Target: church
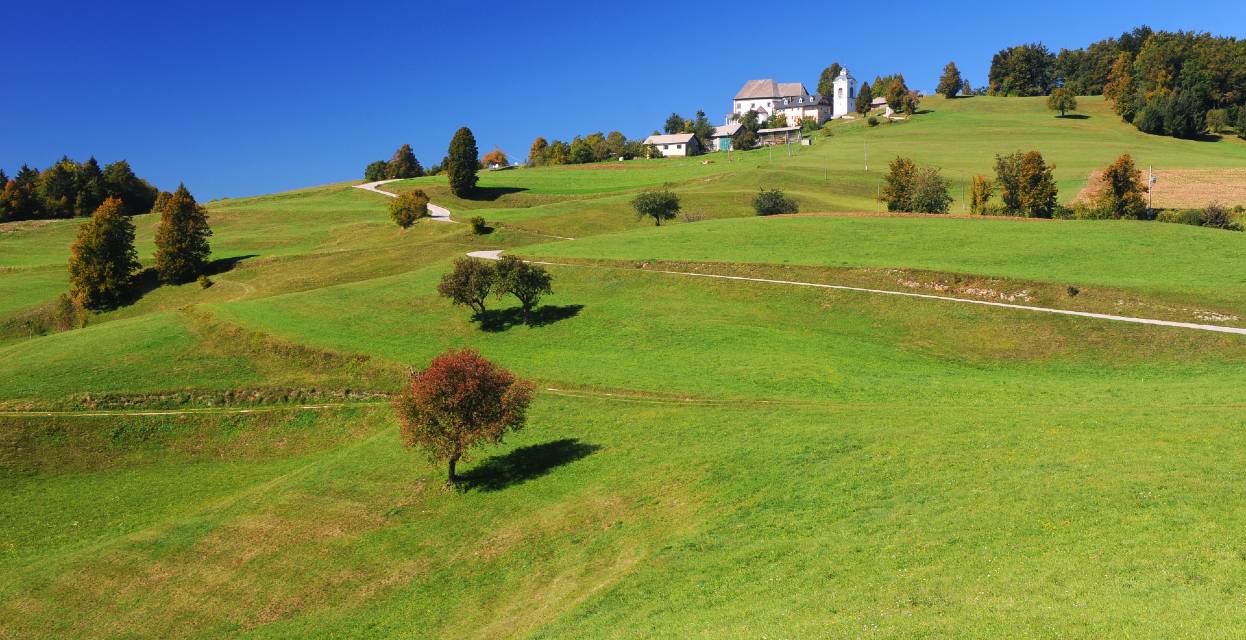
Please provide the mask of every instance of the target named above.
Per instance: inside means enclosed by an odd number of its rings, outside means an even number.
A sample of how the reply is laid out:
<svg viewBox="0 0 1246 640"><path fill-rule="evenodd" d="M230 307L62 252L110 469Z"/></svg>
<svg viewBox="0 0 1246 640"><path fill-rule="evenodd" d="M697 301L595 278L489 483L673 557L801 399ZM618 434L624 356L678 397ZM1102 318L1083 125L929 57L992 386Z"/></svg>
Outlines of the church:
<svg viewBox="0 0 1246 640"><path fill-rule="evenodd" d="M856 97L854 78L844 68L833 81L833 96L810 94L801 82L780 83L770 79L749 80L734 97L731 112L726 121L730 122L744 116L750 110L756 111L763 122L776 113L785 116L788 126L798 126L803 118L814 118L820 124L830 119L840 117L851 111Z"/></svg>

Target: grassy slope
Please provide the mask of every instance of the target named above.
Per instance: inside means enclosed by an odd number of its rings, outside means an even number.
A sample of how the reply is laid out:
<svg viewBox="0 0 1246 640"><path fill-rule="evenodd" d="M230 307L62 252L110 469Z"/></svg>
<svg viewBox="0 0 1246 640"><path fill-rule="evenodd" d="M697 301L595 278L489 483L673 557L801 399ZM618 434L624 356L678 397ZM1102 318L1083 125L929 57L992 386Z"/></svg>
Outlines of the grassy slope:
<svg viewBox="0 0 1246 640"><path fill-rule="evenodd" d="M948 104L932 99L924 119L865 132L846 124L831 141L767 165L764 151L703 165L697 160L485 173L485 186L523 188L486 201L452 202L434 177L415 182L457 210L474 209L508 226L480 239L459 226L424 224L402 234L386 224L383 198L338 186L212 205L216 257L246 257L209 289L164 287L78 331L0 343L0 401L58 407L84 393L204 392L271 387L392 390L401 371L449 346L470 345L547 387L633 396L632 400L539 394L528 429L467 465L474 489L457 496L439 490L440 472L401 447L384 405L315 412L289 410L241 415L0 419L0 636L498 637L753 637L780 628L791 636L1230 636L1246 622L1232 597L1246 580L1239 456L1246 415L1239 402L1246 348L1238 338L844 293L695 280L625 269L555 267L555 297L565 317L545 326L481 332L431 291L450 258L473 248L515 247L540 241L524 228L570 236L640 228L625 211L632 189L672 178L691 209L717 217L742 215L757 186L780 183L812 207L867 208L875 174L821 170L826 161L851 158L858 140L963 158L937 146L958 113L980 113L961 127L996 137L970 143L966 167L989 166L990 155L1043 119L1028 141L1053 155L1070 183L1115 150L1085 143L1079 159L1066 125L1088 127L1149 153L1173 145L1172 162L1215 167L1239 161L1237 143L1188 143L1138 137L1093 112L1090 120L1050 122L1036 103L972 99ZM911 265L958 272L1083 281L1218 302L1238 292L1239 236L1183 227L969 220L749 218L579 240L530 250L594 256L836 264ZM32 305L57 295L59 274L74 223L59 222L0 236L0 294L18 291ZM151 220L139 219L140 238L150 238Z"/></svg>

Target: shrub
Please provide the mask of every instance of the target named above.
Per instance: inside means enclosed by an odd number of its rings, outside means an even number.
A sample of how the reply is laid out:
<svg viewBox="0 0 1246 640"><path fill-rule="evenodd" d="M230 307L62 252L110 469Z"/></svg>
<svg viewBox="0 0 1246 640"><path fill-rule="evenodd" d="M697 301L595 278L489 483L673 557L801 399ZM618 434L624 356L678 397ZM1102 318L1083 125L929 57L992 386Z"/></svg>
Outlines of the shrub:
<svg viewBox="0 0 1246 640"><path fill-rule="evenodd" d="M1168 209L1159 211L1155 219L1160 222L1201 226L1203 218L1203 212L1196 209Z"/></svg>
<svg viewBox="0 0 1246 640"><path fill-rule="evenodd" d="M985 214L989 207L989 202L994 192L995 185L993 181L988 177L984 175L975 175L972 180L970 195L970 209L972 213L979 214Z"/></svg>
<svg viewBox="0 0 1246 640"><path fill-rule="evenodd" d="M1214 202L1207 205L1201 212L1201 220L1203 226L1221 229L1236 230L1242 230L1242 226L1234 217L1233 212L1219 202Z"/></svg>
<svg viewBox="0 0 1246 640"><path fill-rule="evenodd" d="M392 199L389 206L390 217L397 225L404 229L411 227L418 219L429 216L428 207L429 197L421 190L417 189L399 194L396 198Z"/></svg>
<svg viewBox="0 0 1246 640"><path fill-rule="evenodd" d="M786 197L782 191L778 189L762 190L752 199L752 205L757 215L770 215L796 213L798 209L798 203L793 199Z"/></svg>
<svg viewBox="0 0 1246 640"><path fill-rule="evenodd" d="M1070 297L1076 297L1080 292L1079 288L1074 286L1068 286L1066 289L1067 295Z"/></svg>
<svg viewBox="0 0 1246 640"><path fill-rule="evenodd" d="M481 216L473 216L470 220L471 229L473 234L478 235L484 235L491 232L491 228L489 227L485 218Z"/></svg>
<svg viewBox="0 0 1246 640"><path fill-rule="evenodd" d="M872 127L876 127L879 123L879 119L875 116L868 116L867 122L868 126Z"/></svg>
<svg viewBox="0 0 1246 640"><path fill-rule="evenodd" d="M656 226L660 226L662 220L673 219L680 211L680 202L678 196L667 189L647 191L638 195L631 201L638 220L645 217L653 217Z"/></svg>
<svg viewBox="0 0 1246 640"><path fill-rule="evenodd" d="M203 289L207 289L211 287L214 283L207 275L200 275L197 280L199 286Z"/></svg>
<svg viewBox="0 0 1246 640"><path fill-rule="evenodd" d="M1095 207L1101 211L1105 218L1144 219L1146 215L1146 204L1144 194L1146 190L1140 171L1136 167L1130 155L1124 154L1101 172L1101 186L1093 201Z"/></svg>

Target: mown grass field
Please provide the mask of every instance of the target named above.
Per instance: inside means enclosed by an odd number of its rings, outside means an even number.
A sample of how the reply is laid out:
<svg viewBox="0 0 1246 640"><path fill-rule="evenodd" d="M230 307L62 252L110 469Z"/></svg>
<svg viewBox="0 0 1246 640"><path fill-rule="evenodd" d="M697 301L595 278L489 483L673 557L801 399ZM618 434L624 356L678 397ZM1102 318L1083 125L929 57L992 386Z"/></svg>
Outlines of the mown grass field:
<svg viewBox="0 0 1246 640"><path fill-rule="evenodd" d="M393 186L425 189L462 218L478 212L496 226L492 235L471 236L466 226L424 222L400 232L387 221L385 198L340 185L211 204L216 285L154 288L122 309L89 317L86 327L42 335L22 328L61 292L74 221L5 227L0 242L0 637L453 637L472 638L829 637L1238 637L1246 626L1246 503L1243 499L1246 341L1235 336L858 293L694 278L654 272L653 264L899 288L905 283L1031 293L1039 304L1189 319L1190 313L1244 314L1243 234L1153 223L824 216L761 219L745 215L758 186L780 186L814 209L868 209L876 176L849 166L864 135L881 158L903 147L954 170L988 170L993 153L1035 147L1056 160L1064 192L1123 149L1189 169L1240 165L1246 145L1144 138L1087 103L1087 120L1056 120L1037 101L976 99L926 102L928 115L868 131L849 123L794 157L767 154L483 173L484 199L459 202L433 177ZM399 388L407 371L449 347L469 346L538 384L527 428L461 466L469 481L460 494L442 489L443 470L402 447L385 396ZM537 326L511 326L499 312L484 329L433 291L452 258L487 247L554 259L554 287ZM703 220L654 228L631 217L627 203L636 190L667 181ZM154 220L139 217L140 253L147 261Z"/></svg>

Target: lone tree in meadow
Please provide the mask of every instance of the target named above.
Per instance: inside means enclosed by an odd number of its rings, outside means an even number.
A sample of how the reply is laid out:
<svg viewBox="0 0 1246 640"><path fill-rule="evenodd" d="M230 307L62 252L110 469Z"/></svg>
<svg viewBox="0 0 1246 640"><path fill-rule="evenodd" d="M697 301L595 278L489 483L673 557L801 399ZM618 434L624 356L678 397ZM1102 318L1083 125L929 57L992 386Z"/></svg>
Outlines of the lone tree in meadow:
<svg viewBox="0 0 1246 640"><path fill-rule="evenodd" d="M938 85L936 91L940 94L949 99L956 97L957 93L961 90L963 81L960 73L954 62L949 62L946 66L941 77Z"/></svg>
<svg viewBox="0 0 1246 640"><path fill-rule="evenodd" d="M780 190L776 188L768 190L760 190L753 198L752 205L757 215L762 216L797 213L799 207L797 201L788 197Z"/></svg>
<svg viewBox="0 0 1246 640"><path fill-rule="evenodd" d="M680 202L678 196L668 189L662 189L643 192L635 197L632 202L637 218L652 217L656 226L660 226L662 220L674 219L680 211Z"/></svg>
<svg viewBox="0 0 1246 640"><path fill-rule="evenodd" d="M531 314L543 295L552 294L552 277L542 266L530 264L512 255L505 255L496 263L497 295L513 294L520 302L524 321L531 322Z"/></svg>
<svg viewBox="0 0 1246 640"><path fill-rule="evenodd" d="M1047 105L1049 110L1060 112L1060 117L1065 117L1067 111L1076 111L1078 107L1076 97L1072 91L1062 87L1054 89L1048 98Z"/></svg>
<svg viewBox="0 0 1246 640"><path fill-rule="evenodd" d="M870 111L872 102L874 98L873 91L869 82L863 82L858 92L853 109L859 114L864 115Z"/></svg>
<svg viewBox="0 0 1246 640"><path fill-rule="evenodd" d="M467 457L471 448L487 443L499 443L507 432L521 429L526 421L526 412L532 398L533 386L492 363L473 350L449 351L433 359L427 368L413 374L407 386L393 401L401 425L400 430L403 442L407 447L424 449L431 463L447 463L447 486L455 486L459 481L455 465Z"/></svg>
<svg viewBox="0 0 1246 640"><path fill-rule="evenodd" d="M186 283L206 272L211 251L208 240L212 234L204 208L197 203L182 183L175 192L163 199L158 198L161 219L155 235L155 267L161 281L167 283Z"/></svg>
<svg viewBox="0 0 1246 640"><path fill-rule="evenodd" d="M468 257L463 257L455 260L452 271L443 276L437 287L438 293L444 297L449 298L454 304L467 306L473 310L475 318L482 317L486 310L486 300L498 280L495 266L490 262Z"/></svg>
<svg viewBox="0 0 1246 640"><path fill-rule="evenodd" d="M1039 151L1018 152L1005 156L996 156L996 183L999 187L1004 206L1004 212L1009 215L1019 215L1028 217L1051 218L1056 207L1058 191L1053 175L1055 165L1047 165Z"/></svg>
<svg viewBox="0 0 1246 640"><path fill-rule="evenodd" d="M115 306L123 300L131 285L134 272L139 266L134 245L135 232L133 223L125 214L122 200L110 196L94 213L90 219L79 227L69 260L70 297L78 304L89 309L104 309Z"/></svg>
<svg viewBox="0 0 1246 640"><path fill-rule="evenodd" d="M477 183L477 172L480 165L476 141L470 129L466 127L460 127L453 136L443 168L447 173L451 190L457 197L466 198L474 191Z"/></svg>
<svg viewBox="0 0 1246 640"><path fill-rule="evenodd" d="M1094 206L1103 216L1120 219L1144 219L1146 215L1145 193L1147 188L1140 172L1136 167L1130 155L1124 154L1103 170L1101 176L1101 186L1094 198Z"/></svg>
<svg viewBox="0 0 1246 640"><path fill-rule="evenodd" d="M429 200L428 196L420 189L417 189L400 193L397 197L392 199L389 205L390 218L399 226L404 229L409 228L421 218L429 216L428 206Z"/></svg>

